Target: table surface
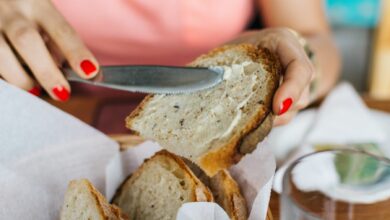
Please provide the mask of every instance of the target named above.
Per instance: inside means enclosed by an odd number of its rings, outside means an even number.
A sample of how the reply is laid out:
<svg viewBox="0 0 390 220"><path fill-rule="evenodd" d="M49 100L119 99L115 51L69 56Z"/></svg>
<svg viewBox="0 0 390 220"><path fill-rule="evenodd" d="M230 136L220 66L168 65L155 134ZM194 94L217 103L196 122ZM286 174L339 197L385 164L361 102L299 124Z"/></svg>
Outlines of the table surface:
<svg viewBox="0 0 390 220"><path fill-rule="evenodd" d="M94 97L88 96L74 96L71 100L66 103L60 103L47 99L48 102L80 119L86 123L92 125L98 111L97 110L99 107L109 100L109 98ZM371 108L383 111L390 112L390 100L379 100L373 99L368 96L362 95L363 99L367 105ZM142 142L142 139L132 136L120 134L110 135L110 136L118 141L123 147L127 147L135 145ZM272 219L277 220L279 219L279 195L272 191L271 196L270 205L269 205L272 215L267 218L270 220ZM117 101L130 102L134 102L134 98L133 100L132 97L122 97L122 101L117 99ZM138 102L139 100L139 96L136 100Z"/></svg>

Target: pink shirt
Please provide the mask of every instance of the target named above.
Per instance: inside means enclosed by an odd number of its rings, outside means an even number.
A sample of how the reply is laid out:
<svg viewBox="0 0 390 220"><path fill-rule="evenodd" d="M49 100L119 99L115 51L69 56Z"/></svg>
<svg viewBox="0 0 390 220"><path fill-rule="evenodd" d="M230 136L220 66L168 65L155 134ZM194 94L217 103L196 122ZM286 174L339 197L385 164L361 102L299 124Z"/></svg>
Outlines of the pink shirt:
<svg viewBox="0 0 390 220"><path fill-rule="evenodd" d="M79 34L99 60L101 64L149 64L182 65L190 61L196 56L230 40L243 31L251 17L253 6L253 0L52 0L59 10Z"/></svg>
<svg viewBox="0 0 390 220"><path fill-rule="evenodd" d="M183 65L189 62L199 55L232 39L245 29L251 17L253 7L253 0L52 0L56 6L78 33L97 58L102 65L128 64L146 64ZM126 92L101 90L94 87L72 84L72 92L93 96L106 97L105 101L100 103L95 116L93 126L106 133L126 133L123 123L123 120L140 100L140 95ZM113 97L122 97L120 104L114 101Z"/></svg>

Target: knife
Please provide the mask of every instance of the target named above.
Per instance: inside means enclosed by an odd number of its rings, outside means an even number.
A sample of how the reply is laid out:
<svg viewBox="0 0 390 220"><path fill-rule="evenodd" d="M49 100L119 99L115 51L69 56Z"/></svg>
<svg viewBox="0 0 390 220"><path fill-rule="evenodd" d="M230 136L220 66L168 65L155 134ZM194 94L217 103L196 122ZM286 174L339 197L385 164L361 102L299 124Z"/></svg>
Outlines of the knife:
<svg viewBox="0 0 390 220"><path fill-rule="evenodd" d="M222 82L224 73L224 69L220 67L201 68L187 67L161 66L101 66L98 75L94 78L89 80L83 79L77 75L74 71L69 68L64 68L65 75L68 80L109 88L134 92L161 94L173 94L190 93L208 89Z"/></svg>

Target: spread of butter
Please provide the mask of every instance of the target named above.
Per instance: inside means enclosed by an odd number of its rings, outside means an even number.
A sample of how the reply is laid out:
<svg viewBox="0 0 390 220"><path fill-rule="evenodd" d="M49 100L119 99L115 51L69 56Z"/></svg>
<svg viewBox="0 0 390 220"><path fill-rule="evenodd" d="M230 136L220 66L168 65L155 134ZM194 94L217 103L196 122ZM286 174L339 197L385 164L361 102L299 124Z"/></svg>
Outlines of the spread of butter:
<svg viewBox="0 0 390 220"><path fill-rule="evenodd" d="M241 64L234 64L231 66L225 66L224 69L225 70L224 75L224 80L231 80L233 75L236 79L236 77L240 77L244 72L244 68L252 63L247 61ZM237 105L236 110L237 111L236 115L231 122L229 126L225 131L220 137L222 138L228 136L238 124L242 116L242 112L241 108L246 105L250 98L252 97L253 93L252 93L247 97L242 102ZM253 84L255 79L253 77L257 77L256 76L252 76L252 77Z"/></svg>
<svg viewBox="0 0 390 220"><path fill-rule="evenodd" d="M229 135L233 130L236 126L240 120L242 115L242 111L241 108L246 105L246 104L249 100L253 94L253 93L250 95L243 101L237 106L237 113L236 115L225 132L221 135L221 137L225 137Z"/></svg>
<svg viewBox="0 0 390 220"><path fill-rule="evenodd" d="M242 72L244 72L244 67L252 63L247 61L240 64L234 64L231 66L223 66L224 72L223 80L230 80L232 76L233 76L237 77L241 75ZM234 71L234 75L233 73Z"/></svg>
<svg viewBox="0 0 390 220"><path fill-rule="evenodd" d="M155 95L149 104L149 108L146 109L150 119L146 123L151 127L155 126L153 121L158 118L161 122L156 126L165 132L171 132L171 136L177 138L178 146L184 143L195 150L190 154L196 157L211 147L211 144L216 140L229 137L232 133L246 116L243 109L254 96L252 89L257 84L259 77L263 77L264 70L259 69L261 65L251 62L244 62L240 64L234 64L227 66L218 66L214 68L224 69L223 82L211 89L185 95ZM186 121L183 126L179 121L178 114L185 114L181 116L183 117L190 115L195 117L196 123L191 124ZM160 106L160 99L164 99L171 110L166 112L164 117L158 114L158 109L165 106ZM166 140L163 137L154 137L151 129L149 134L150 138ZM173 104L176 103L181 108L174 109ZM260 75L253 72L259 70ZM204 100L206 97L213 100ZM244 85L236 86L243 83ZM176 126L174 128L172 122Z"/></svg>

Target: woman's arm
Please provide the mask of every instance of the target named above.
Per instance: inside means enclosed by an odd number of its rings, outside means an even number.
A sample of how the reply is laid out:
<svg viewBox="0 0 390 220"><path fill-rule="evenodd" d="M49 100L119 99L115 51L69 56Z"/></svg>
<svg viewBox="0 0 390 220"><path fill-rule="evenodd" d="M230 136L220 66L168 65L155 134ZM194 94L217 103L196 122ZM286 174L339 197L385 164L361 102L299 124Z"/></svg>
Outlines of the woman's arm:
<svg viewBox="0 0 390 220"><path fill-rule="evenodd" d="M340 67L340 56L334 42L331 37L331 33L325 15L323 5L323 1L319 0L297 0L293 1L279 0L258 0L263 20L267 28L268 27L287 27L296 31L304 37L308 43L316 58L316 63L315 67L318 80L315 97L316 98L324 96L332 87L338 78Z"/></svg>

